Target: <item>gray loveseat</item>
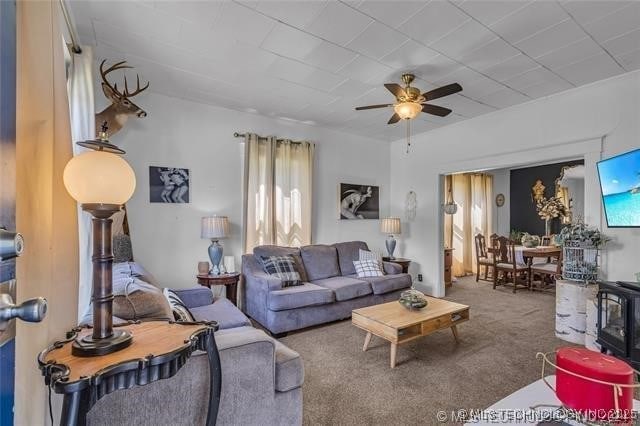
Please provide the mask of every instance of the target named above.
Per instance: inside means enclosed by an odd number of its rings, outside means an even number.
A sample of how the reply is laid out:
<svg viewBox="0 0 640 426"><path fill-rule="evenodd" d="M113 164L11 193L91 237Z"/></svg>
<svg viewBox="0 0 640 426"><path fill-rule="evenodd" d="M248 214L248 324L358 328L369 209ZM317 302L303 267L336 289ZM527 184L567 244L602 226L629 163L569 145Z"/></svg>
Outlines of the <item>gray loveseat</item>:
<svg viewBox="0 0 640 426"><path fill-rule="evenodd" d="M384 261L385 275L380 277L364 278L357 277L353 261L359 259L359 249L368 250L367 243L360 241L354 241L325 245L313 245L297 248L274 246L261 246L254 248L253 253L242 256L242 270L245 288L245 310L248 315L274 334L279 334L315 325L350 317L352 310L371 305L397 300L401 292L411 286L412 282L410 275L402 272L401 265ZM280 279L263 272L261 256L290 255L294 257L304 284L300 286L283 288Z"/></svg>
<svg viewBox="0 0 640 426"><path fill-rule="evenodd" d="M298 425L302 423L302 386L304 379L304 368L299 354L252 326L248 318L226 298L214 299L210 289L198 286L194 288L175 290L197 320L216 320L221 328L215 335L220 355L222 374L222 393L217 425ZM193 355L184 367L172 378L109 394L97 402L88 414L87 424L94 425L204 425L206 420L209 387L208 362L205 354L199 353ZM114 291L119 288L129 288L126 295L117 294L113 313L148 312L151 318L126 318L145 320L162 319L166 312L163 307L150 309L152 304L162 305L162 300L156 297L160 290L140 281L142 277L153 282L140 266L130 262L131 277L121 276L117 272L128 269L123 263L114 268ZM120 279L125 280L124 287L118 283Z"/></svg>

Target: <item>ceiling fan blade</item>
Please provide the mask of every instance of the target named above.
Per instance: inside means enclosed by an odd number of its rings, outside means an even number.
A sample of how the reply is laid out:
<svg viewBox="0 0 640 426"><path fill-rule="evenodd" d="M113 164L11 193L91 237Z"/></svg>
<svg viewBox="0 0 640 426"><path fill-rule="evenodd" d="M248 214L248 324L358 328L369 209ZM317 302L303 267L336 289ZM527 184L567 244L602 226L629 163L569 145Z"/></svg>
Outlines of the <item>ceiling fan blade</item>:
<svg viewBox="0 0 640 426"><path fill-rule="evenodd" d="M387 124L393 124L397 122L401 119L399 115L396 113L394 113L394 114L389 120Z"/></svg>
<svg viewBox="0 0 640 426"><path fill-rule="evenodd" d="M452 112L450 109L434 105L426 104L422 104L422 112L428 113L431 114L442 117L446 116Z"/></svg>
<svg viewBox="0 0 640 426"><path fill-rule="evenodd" d="M454 83L423 93L425 100L428 101L443 97L462 91L462 87L457 83Z"/></svg>
<svg viewBox="0 0 640 426"><path fill-rule="evenodd" d="M407 97L407 95L404 89L399 85L395 83L387 83L383 85L397 98L402 97Z"/></svg>
<svg viewBox="0 0 640 426"><path fill-rule="evenodd" d="M382 108L386 107L393 106L393 104L380 104L378 105L373 105L357 107L356 106L355 110L365 110L378 108Z"/></svg>

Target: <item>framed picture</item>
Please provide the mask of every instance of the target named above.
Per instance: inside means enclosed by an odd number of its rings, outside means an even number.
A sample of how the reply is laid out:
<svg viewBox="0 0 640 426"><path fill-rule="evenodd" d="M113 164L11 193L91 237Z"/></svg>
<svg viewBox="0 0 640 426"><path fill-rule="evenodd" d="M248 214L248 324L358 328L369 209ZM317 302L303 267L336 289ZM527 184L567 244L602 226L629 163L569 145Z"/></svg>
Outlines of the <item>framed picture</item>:
<svg viewBox="0 0 640 426"><path fill-rule="evenodd" d="M190 194L189 187L190 180L189 169L166 167L149 166L149 173L150 197L150 202L155 203L189 203L189 198Z"/></svg>
<svg viewBox="0 0 640 426"><path fill-rule="evenodd" d="M340 219L345 220L380 219L379 208L379 186L356 184L340 183L339 188L339 203Z"/></svg>

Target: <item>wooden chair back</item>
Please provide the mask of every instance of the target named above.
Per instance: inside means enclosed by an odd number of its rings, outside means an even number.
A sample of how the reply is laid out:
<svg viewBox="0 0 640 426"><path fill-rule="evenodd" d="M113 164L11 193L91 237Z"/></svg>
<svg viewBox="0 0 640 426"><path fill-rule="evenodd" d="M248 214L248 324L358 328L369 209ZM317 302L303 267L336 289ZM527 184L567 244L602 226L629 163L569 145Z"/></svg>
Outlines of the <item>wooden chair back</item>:
<svg viewBox="0 0 640 426"><path fill-rule="evenodd" d="M511 240L504 236L500 236L492 240L493 249L494 255L494 264L501 263L507 263L511 265L515 268L516 264L516 260L515 249L516 244L515 241Z"/></svg>
<svg viewBox="0 0 640 426"><path fill-rule="evenodd" d="M483 234L479 233L474 238L475 242L476 260L480 261L478 260L481 258L488 258L487 248L486 244L486 240Z"/></svg>
<svg viewBox="0 0 640 426"><path fill-rule="evenodd" d="M540 245L545 246L550 246L552 241L553 241L554 235L546 235L541 237L541 241Z"/></svg>

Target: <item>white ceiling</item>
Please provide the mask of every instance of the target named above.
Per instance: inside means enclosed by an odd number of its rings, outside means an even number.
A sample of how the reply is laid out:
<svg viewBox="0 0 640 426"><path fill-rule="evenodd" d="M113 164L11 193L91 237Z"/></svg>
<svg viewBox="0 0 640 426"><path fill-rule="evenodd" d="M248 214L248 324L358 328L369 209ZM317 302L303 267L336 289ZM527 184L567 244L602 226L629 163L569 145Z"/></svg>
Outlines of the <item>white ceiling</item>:
<svg viewBox="0 0 640 426"><path fill-rule="evenodd" d="M423 114L412 123L413 132L417 133L640 68L640 1L596 0L506 0L358 1L277 0L247 1L89 1L70 0L70 4L82 44L95 45L95 59L128 60L156 92L209 104L330 127L387 141L403 137L404 125L385 125L392 112L391 108L356 112L354 106L392 102L394 97L381 85L386 82L399 82L401 73L409 71L418 75L414 85L425 91L454 81L462 84L463 92L432 102L453 109L454 113L444 118Z"/></svg>

